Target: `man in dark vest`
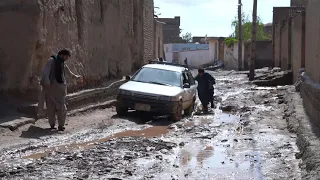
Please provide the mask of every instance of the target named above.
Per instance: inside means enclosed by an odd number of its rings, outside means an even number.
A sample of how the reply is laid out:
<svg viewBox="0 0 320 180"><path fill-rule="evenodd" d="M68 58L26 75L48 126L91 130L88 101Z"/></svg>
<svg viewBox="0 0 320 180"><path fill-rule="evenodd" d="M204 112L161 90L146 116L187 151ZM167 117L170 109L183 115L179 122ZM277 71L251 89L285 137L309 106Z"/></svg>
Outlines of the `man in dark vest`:
<svg viewBox="0 0 320 180"><path fill-rule="evenodd" d="M65 63L71 56L70 50L65 49L58 51L58 55L52 56L48 61L43 70L42 78L40 83L43 89L47 110L49 122L51 129L55 129L56 117L57 115L58 125L58 131L65 131L65 123L67 112L66 104L65 104L67 92L67 84L65 76L66 73L77 79L82 80L82 76L76 75L72 73L68 66Z"/></svg>
<svg viewBox="0 0 320 180"><path fill-rule="evenodd" d="M198 83L197 89L199 98L203 107L204 114L208 112L208 106L209 102L212 103L211 106L213 106L213 88L213 84L215 84L215 80L210 74L205 72L204 69L200 68L198 70L198 74L195 78L195 79Z"/></svg>

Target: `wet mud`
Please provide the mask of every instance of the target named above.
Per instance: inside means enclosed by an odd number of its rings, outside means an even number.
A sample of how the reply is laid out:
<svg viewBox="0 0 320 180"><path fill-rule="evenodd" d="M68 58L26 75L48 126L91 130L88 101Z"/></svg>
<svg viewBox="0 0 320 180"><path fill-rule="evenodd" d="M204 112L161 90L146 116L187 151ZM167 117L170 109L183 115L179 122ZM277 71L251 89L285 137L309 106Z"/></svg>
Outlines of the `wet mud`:
<svg viewBox="0 0 320 180"><path fill-rule="evenodd" d="M214 72L217 82L215 96L216 107L208 114L195 113L190 117L185 117L179 122L173 123L164 118L154 118L146 124L135 124L119 126L119 124L131 121L129 117L101 130L94 130L89 133L76 135L77 142L62 135L56 138L65 138L63 144L58 144L47 142L35 141L33 148L26 148L26 144L19 149L2 152L2 164L0 170L0 177L6 179L188 179L192 180L225 179L301 179L301 171L299 166L301 160L295 158L299 151L295 143L297 137L287 130L282 110L286 104L281 103L285 88L268 88L256 87L246 82L246 76L232 73L225 77L226 72ZM112 129L118 129L113 133L105 133Z"/></svg>

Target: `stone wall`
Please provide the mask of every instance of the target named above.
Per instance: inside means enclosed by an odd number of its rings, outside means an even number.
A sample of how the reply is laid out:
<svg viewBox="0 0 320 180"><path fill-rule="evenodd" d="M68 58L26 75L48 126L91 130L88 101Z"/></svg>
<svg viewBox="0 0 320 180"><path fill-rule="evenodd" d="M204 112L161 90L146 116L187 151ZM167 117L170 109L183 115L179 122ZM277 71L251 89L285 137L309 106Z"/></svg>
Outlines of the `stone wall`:
<svg viewBox="0 0 320 180"><path fill-rule="evenodd" d="M40 76L43 67L49 57L60 49L65 47L71 49L73 55L69 63L68 63L73 71L84 76L85 83L80 86L84 87L100 83L102 79L121 76L131 73L133 69L137 69L145 62L154 57L153 36L153 0L127 0L123 1L115 0L30 0L26 1L16 0L0 0L0 24L4 25L0 30L0 83L1 91L17 94L35 92L38 86L35 79ZM74 90L82 87L77 86L70 81L70 90Z"/></svg>

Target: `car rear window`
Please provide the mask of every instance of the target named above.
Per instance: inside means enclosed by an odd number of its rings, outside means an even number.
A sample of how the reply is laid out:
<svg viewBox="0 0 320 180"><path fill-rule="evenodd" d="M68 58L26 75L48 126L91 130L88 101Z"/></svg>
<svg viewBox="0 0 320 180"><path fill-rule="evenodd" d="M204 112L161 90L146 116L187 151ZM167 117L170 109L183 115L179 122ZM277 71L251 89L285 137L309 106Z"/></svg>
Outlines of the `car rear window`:
<svg viewBox="0 0 320 180"><path fill-rule="evenodd" d="M137 72L131 80L134 81L149 83L157 83L161 84L166 85L181 87L181 73L179 72L172 71L160 69L152 68L144 67L146 68L139 69L141 70Z"/></svg>

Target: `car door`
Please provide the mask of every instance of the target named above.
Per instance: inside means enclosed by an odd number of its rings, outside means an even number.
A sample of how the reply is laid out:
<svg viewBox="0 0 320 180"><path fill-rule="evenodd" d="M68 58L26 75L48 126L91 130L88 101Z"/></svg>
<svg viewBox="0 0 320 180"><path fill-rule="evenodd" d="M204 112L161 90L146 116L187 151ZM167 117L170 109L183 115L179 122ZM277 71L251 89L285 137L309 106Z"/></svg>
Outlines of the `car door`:
<svg viewBox="0 0 320 180"><path fill-rule="evenodd" d="M196 97L197 88L197 85L193 76L191 72L187 72L188 77L190 84L191 95L190 93L191 97L191 101L192 100Z"/></svg>
<svg viewBox="0 0 320 180"><path fill-rule="evenodd" d="M188 108L190 103L189 102L190 100L191 88L183 88L183 109L187 109ZM182 74L183 84L188 83L190 84L187 73L183 72Z"/></svg>

